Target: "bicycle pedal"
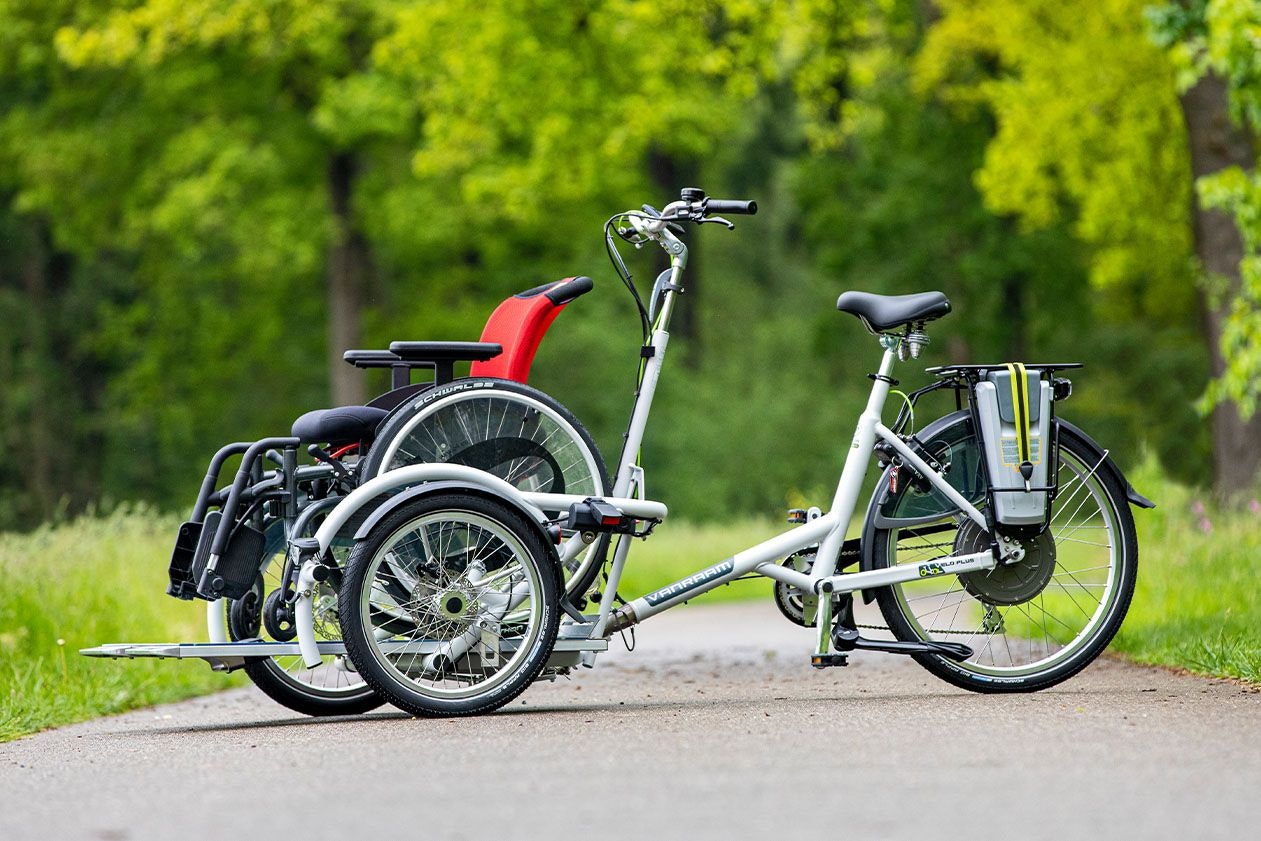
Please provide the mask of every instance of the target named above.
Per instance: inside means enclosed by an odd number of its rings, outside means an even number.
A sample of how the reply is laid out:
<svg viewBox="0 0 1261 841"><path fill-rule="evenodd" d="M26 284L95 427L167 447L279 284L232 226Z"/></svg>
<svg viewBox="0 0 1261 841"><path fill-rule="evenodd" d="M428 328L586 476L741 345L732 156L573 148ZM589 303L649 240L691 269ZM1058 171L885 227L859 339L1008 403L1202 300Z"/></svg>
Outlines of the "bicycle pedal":
<svg viewBox="0 0 1261 841"><path fill-rule="evenodd" d="M811 656L811 666L816 669L821 669L831 667L843 667L848 665L848 657L844 654L815 654Z"/></svg>

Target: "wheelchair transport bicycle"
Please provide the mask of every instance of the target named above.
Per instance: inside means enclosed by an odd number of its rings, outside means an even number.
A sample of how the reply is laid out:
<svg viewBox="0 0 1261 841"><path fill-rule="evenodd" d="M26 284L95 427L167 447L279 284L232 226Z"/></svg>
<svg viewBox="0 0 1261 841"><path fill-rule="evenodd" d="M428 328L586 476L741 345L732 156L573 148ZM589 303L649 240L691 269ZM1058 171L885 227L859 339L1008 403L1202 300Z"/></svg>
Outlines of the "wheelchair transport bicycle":
<svg viewBox="0 0 1261 841"><path fill-rule="evenodd" d="M424 414L425 399L407 395L357 458L358 475L345 479L333 453L312 468L292 468L300 435L252 444L230 490L213 493L209 475L189 531L211 500L221 506L213 543L204 538L214 514L203 516L202 538L177 544L171 576L203 597L233 596L228 615L235 643L213 636L224 615L211 605L211 644L118 644L83 650L91 656L201 657L221 669L292 659L306 669L352 671L363 707L385 700L417 716L451 716L489 712L510 701L534 681L593 665L613 635L724 584L749 576L771 578L776 605L791 622L817 629L809 663L817 668L845 665L856 648L907 655L955 686L979 692L1034 691L1071 678L1104 650L1125 617L1134 589L1138 551L1131 506L1154 507L1128 483L1108 451L1057 412L1073 390L1063 373L1079 363L948 365L927 369L934 381L910 394L895 391L894 364L921 357L929 324L951 312L942 292L892 296L845 291L837 309L857 317L883 351L866 406L858 420L829 509L791 510L792 529L654 591L624 602L617 591L634 538L647 538L668 513L665 504L646 498L639 454L669 339L669 323L685 286L688 249L678 235L687 223L735 226L722 215L755 214L755 202L714 199L691 187L659 212L649 206L616 214L604 224L609 256L635 302L643 332L637 388L622 449L608 493L588 491L603 465L591 444L592 477L584 484L515 481L480 467L499 458L446 458L430 435L461 395L501 386L475 378L431 388L438 411ZM271 639L257 639L258 579L237 574L236 532L248 535L242 570L271 569L254 546L267 538L241 528L270 504L287 537L279 584L260 608ZM617 248L619 238L635 246L658 245L670 258L645 304ZM866 638L854 617L854 594L876 603L894 640ZM912 432L916 406L937 390L953 394L956 409ZM881 472L857 538L845 539L873 455ZM522 453L499 426L462 451ZM258 463L266 448L280 446L282 469L261 475ZM881 418L890 393L902 399L895 421L887 427ZM595 612L583 613L597 573L605 571ZM567 445L590 439L573 420ZM255 496L247 517L236 513L247 490ZM323 497L317 481L341 487ZM221 574L236 590L215 589ZM540 400L568 420L558 403Z"/></svg>
<svg viewBox="0 0 1261 841"><path fill-rule="evenodd" d="M171 596L206 599L211 645L257 639L251 652L295 639L296 569L283 561L288 539L308 534L334 505L362 481L400 466L421 462L448 462L476 467L522 488L597 494L608 488L607 470L590 436L560 404L526 384L536 350L559 312L593 287L590 278L578 277L539 286L508 298L491 314L479 342L393 342L388 351L349 350L343 358L360 369L389 368L392 388L366 405L311 411L296 419L290 436L226 445L214 455L188 522L180 528L169 568ZM300 712L316 715L347 714L369 710L382 703L339 653L309 667L297 656L209 659L218 668L243 667L251 679L272 698ZM589 547L578 540L570 542L564 562L566 578L577 603L597 575L608 538ZM319 586L311 613L321 639L338 639L335 595L327 585ZM227 461L241 455L240 467L231 485L215 490ZM411 383L413 369L432 369L431 382ZM455 380L454 365L470 360L470 377ZM300 445L317 461L311 466L297 465ZM128 656L157 656L151 647Z"/></svg>

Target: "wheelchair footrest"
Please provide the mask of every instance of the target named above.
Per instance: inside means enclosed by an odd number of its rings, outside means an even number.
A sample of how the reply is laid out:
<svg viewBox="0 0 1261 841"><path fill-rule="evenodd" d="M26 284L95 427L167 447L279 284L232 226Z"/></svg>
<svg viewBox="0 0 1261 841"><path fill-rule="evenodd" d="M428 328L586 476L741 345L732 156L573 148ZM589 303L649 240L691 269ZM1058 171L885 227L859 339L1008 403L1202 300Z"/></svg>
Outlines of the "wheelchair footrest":
<svg viewBox="0 0 1261 841"><path fill-rule="evenodd" d="M185 522L179 528L168 569L169 583L167 594L182 600L193 600L197 595L197 587L192 571L197 548L204 524L200 522Z"/></svg>
<svg viewBox="0 0 1261 841"><path fill-rule="evenodd" d="M253 586L258 574L266 542L264 534L243 521L233 528L221 557L219 557L213 570L208 568L215 534L223 525L220 511L209 513L199 536L190 574L197 583L196 593L198 597L212 601L222 598L239 599Z"/></svg>

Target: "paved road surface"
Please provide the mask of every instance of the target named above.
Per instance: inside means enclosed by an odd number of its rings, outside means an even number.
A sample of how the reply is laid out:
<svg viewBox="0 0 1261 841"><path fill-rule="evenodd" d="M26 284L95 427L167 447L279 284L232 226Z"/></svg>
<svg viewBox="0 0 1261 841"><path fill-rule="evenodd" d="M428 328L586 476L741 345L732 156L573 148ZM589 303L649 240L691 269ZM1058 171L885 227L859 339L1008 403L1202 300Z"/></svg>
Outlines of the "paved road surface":
<svg viewBox="0 0 1261 841"><path fill-rule="evenodd" d="M250 688L92 722L0 746L0 840L281 839L457 839L704 838L1129 839L1261 839L1261 695L1227 682L1192 678L1105 660L1065 685L1032 696L983 697L955 690L902 658L874 654L854 657L849 668L814 672L806 665L811 633L784 623L770 604L681 608L640 628L638 652L612 652L593 670L566 681L533 687L501 714L478 719L422 721L392 711L351 719L317 720L295 717Z"/></svg>

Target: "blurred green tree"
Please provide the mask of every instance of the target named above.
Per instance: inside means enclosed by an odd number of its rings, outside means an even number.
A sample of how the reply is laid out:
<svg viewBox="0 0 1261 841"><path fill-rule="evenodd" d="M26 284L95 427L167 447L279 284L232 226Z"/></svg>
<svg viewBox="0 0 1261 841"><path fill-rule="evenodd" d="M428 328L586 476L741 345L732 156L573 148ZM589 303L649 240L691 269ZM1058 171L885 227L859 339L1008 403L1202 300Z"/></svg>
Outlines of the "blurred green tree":
<svg viewBox="0 0 1261 841"><path fill-rule="evenodd" d="M1137 346L1155 346L1142 366L1124 364L1075 396L1073 413L1108 441L1148 437L1178 472L1194 472L1200 438L1186 399L1205 378L1202 350L1181 342L1195 298L1188 280L1187 172L1181 139L1160 151L1161 132L1182 132L1174 97L1125 111L1111 77L1072 90L1093 100L1065 160L1086 172L1070 193L1020 189L1054 211L1044 218L993 199L1011 184L986 181L1006 123L981 106L1012 65L959 49L935 78L931 40L919 74L943 99L923 98L913 85L912 61L936 12L914 0L854 4L833 0L713 0L674 6L631 0L505 0L490 4L458 0L186 0L9 0L0 12L0 316L14 326L0 341L0 442L23 467L0 478L0 524L24 524L106 494L184 507L205 456L225 440L283 432L297 413L334 397L348 402L385 383L339 362L344 346L403 338L472 338L501 296L566 274L594 274L599 287L558 324L539 355L535 382L564 400L594 429L610 459L620 443L636 361L637 324L605 266L597 224L615 209L669 201L686 178L714 194L757 197L765 210L737 232L690 233L694 256L683 325L666 378L646 450L654 489L687 517L771 508L820 489L838 463L861 392L866 336L831 308L842 288L947 289L960 310L935 333L953 359L1073 352L1076 339L1105 370ZM1138 148L1162 152L1150 173L1109 163ZM1114 138L1086 118L1104 108L1102 120L1135 122ZM1029 120L1031 136L1048 157L1055 137ZM1169 63L1146 41L1140 69ZM643 254L637 276L651 280L655 255ZM1088 295L1087 265L1105 291ZM985 204L971 179L980 166Z"/></svg>
<svg viewBox="0 0 1261 841"><path fill-rule="evenodd" d="M1207 125L1196 121L1186 98L1178 102L1173 62L1152 42L1143 14L1145 0L1106 0L1086 6L1048 2L944 0L941 21L933 27L917 65L920 83L960 107L984 106L993 112L998 127L976 179L990 210L1014 214L1031 230L1068 216L1078 237L1092 247L1091 279L1134 318L1174 324L1194 310L1204 312L1203 342L1218 371L1223 303L1208 285L1198 282L1201 266L1217 274L1232 272L1212 232L1221 232L1219 221L1206 217L1202 206L1192 211L1192 163L1198 168ZM1224 493L1252 484L1261 460L1261 424L1244 421L1234 405L1216 409L1212 423L1214 481ZM1161 352L1147 342L1134 348L1135 364Z"/></svg>
<svg viewBox="0 0 1261 841"><path fill-rule="evenodd" d="M1176 68L1183 107L1191 139L1192 168L1197 178L1197 237L1204 241L1203 268L1219 301L1208 311L1219 340L1215 364L1216 380L1206 393L1206 405L1228 401L1236 403L1247 417L1255 411L1261 387L1261 180L1256 171L1257 130L1261 123L1261 52L1257 43L1261 30L1261 5L1253 0L1189 0L1148 9L1158 43L1167 48ZM1238 440L1238 446L1259 450L1257 435ZM1233 224L1222 217L1223 212L1233 216ZM1261 427L1253 423L1248 429L1256 433Z"/></svg>

